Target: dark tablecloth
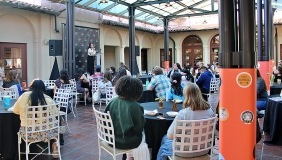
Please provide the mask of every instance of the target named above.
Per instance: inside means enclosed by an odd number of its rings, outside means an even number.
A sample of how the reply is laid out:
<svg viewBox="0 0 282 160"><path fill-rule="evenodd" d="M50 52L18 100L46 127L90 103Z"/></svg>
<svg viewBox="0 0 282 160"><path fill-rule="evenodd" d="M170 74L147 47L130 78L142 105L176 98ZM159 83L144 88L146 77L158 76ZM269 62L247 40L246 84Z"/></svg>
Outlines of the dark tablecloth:
<svg viewBox="0 0 282 160"><path fill-rule="evenodd" d="M150 102L154 102L156 97L155 95L155 91L152 91L146 90L146 87L143 87L143 93L141 97L138 101L140 103Z"/></svg>
<svg viewBox="0 0 282 160"><path fill-rule="evenodd" d="M20 120L19 115L14 114L13 112L7 111L4 107L3 101L0 101L0 159L9 160L15 160L18 154L18 150L17 143L18 139L17 132L19 131L20 125ZM15 99L11 99L11 106L13 106L13 105L16 101Z"/></svg>
<svg viewBox="0 0 282 160"><path fill-rule="evenodd" d="M150 83L152 76L153 75L142 75L141 77L137 77L143 82L141 83L146 84L146 79L148 79Z"/></svg>
<svg viewBox="0 0 282 160"><path fill-rule="evenodd" d="M274 81L273 86L270 86L270 95L280 94L282 88L282 84L280 84L280 86L275 82Z"/></svg>
<svg viewBox="0 0 282 160"><path fill-rule="evenodd" d="M159 109L158 106L158 102L152 102L144 103L140 103L141 106L144 107L144 110L153 110L157 109L158 111L159 112L164 113L166 118L165 120L160 120L156 117L158 116L151 116L145 115L146 122L144 128L146 139L146 144L147 142L149 148L152 148L152 160L156 160L157 154L160 147L160 144L162 139L165 134L167 134L167 131L172 122L173 122L174 118L169 117L166 113L166 112L171 111L173 103L174 102L169 102L163 101L163 105L164 107L163 109ZM182 102L181 104L177 104L178 110L182 109Z"/></svg>
<svg viewBox="0 0 282 160"><path fill-rule="evenodd" d="M263 141L266 143L278 145L282 145L282 101L277 101L279 102L269 99L269 98L273 97L277 97L280 95L273 95L268 98L267 105L265 112L264 119L263 130L268 133L269 133L270 137L270 140L266 141Z"/></svg>

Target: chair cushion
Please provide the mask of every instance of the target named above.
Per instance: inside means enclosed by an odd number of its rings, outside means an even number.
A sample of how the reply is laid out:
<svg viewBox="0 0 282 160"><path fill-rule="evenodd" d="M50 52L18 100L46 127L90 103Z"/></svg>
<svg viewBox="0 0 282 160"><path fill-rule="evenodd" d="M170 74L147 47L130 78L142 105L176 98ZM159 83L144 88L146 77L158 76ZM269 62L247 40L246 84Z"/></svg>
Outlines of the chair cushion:
<svg viewBox="0 0 282 160"><path fill-rule="evenodd" d="M173 160L210 160L210 156L207 154L202 156L196 157L187 158L185 157L181 157L175 156L175 159ZM172 159L173 156L168 156L170 160L171 159Z"/></svg>
<svg viewBox="0 0 282 160"><path fill-rule="evenodd" d="M113 151L113 147L110 146L107 142L103 141L101 141L101 146L106 150L112 154L115 153ZM116 155L130 152L131 151L133 150L131 149L125 150L121 149L117 149L116 147Z"/></svg>

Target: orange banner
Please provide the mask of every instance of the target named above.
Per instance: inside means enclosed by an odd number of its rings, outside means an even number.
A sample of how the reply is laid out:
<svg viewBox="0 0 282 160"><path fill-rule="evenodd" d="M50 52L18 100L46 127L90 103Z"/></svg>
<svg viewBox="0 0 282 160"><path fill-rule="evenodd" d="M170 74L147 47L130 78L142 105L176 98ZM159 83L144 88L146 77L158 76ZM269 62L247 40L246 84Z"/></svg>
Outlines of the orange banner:
<svg viewBox="0 0 282 160"><path fill-rule="evenodd" d="M219 121L220 119L219 140L219 159L228 160L237 160L241 159L248 160L254 160L255 158L256 132L256 69L251 69L223 68L219 70L222 80L222 84L220 90Z"/></svg>
<svg viewBox="0 0 282 160"><path fill-rule="evenodd" d="M167 72L169 69L169 61L164 61L164 68Z"/></svg>

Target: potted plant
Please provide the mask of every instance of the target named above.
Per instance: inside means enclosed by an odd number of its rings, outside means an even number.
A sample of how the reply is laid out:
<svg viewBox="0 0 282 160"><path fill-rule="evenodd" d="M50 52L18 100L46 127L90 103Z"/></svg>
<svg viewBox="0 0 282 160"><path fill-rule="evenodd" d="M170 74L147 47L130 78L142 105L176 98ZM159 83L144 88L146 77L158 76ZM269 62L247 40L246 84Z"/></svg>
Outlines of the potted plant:
<svg viewBox="0 0 282 160"><path fill-rule="evenodd" d="M270 79L270 86L273 86L273 84L275 77L273 74L272 77Z"/></svg>

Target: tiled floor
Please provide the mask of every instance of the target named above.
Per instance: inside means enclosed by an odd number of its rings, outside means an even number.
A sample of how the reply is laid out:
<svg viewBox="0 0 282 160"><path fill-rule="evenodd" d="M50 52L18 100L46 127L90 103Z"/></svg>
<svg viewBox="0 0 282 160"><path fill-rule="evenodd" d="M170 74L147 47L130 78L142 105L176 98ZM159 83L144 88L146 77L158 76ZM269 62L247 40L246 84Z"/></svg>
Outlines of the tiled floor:
<svg viewBox="0 0 282 160"><path fill-rule="evenodd" d="M71 130L71 133L65 133L64 136L65 141L65 145L61 147L62 157L63 160L98 160L98 147L96 127L95 118L92 107L91 105L86 106L82 105L78 105L77 110L78 115L75 119L72 114L69 114L68 120L69 126ZM266 139L269 137L266 135L262 137L262 139L256 146L256 160L282 160L282 146L268 146L262 143L264 139ZM216 144L214 148L213 159L218 159L218 141L216 138ZM102 152L102 160L112 160L112 157L108 153ZM260 119L259 122L262 127L263 121L264 120ZM122 159L120 155L117 159L120 160ZM102 110L106 107L103 105ZM244 158L242 155L242 160L244 160ZM214 106L215 104L211 104Z"/></svg>

